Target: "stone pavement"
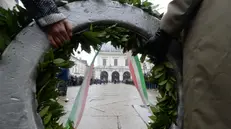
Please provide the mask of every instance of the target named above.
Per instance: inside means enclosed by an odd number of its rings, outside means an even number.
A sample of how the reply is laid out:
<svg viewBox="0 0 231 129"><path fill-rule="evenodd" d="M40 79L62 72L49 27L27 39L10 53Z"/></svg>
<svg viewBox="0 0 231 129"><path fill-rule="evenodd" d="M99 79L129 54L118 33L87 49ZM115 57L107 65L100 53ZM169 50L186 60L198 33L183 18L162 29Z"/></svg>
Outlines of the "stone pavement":
<svg viewBox="0 0 231 129"><path fill-rule="evenodd" d="M112 84L110 83L105 85L94 85L90 86L86 105L84 113L78 129L147 129L146 125L132 105L142 105L141 99L135 87L131 85L119 84ZM68 87L68 94L69 102L65 103L61 102L64 106L67 113L59 122L65 122L70 112L76 96L80 87ZM156 102L155 98L157 94L153 89L152 91L148 91L150 100L155 103Z"/></svg>

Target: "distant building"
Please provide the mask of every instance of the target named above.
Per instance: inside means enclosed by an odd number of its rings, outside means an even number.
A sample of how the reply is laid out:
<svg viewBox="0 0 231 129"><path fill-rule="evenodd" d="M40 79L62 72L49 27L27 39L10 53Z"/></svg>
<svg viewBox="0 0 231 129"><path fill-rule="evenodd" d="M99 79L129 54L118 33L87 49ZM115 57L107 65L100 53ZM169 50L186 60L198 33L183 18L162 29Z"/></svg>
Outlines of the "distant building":
<svg viewBox="0 0 231 129"><path fill-rule="evenodd" d="M96 59L97 60L97 64L95 65L94 72L94 76L96 79L100 79L109 81L110 82L116 80L121 81L129 79L131 79L130 69L129 71L127 56L122 51L122 49L117 49L113 47L110 43L107 43L102 46L100 51ZM144 66L142 63L141 66L145 73L149 72L151 67L149 63L145 63Z"/></svg>
<svg viewBox="0 0 231 129"><path fill-rule="evenodd" d="M85 72L89 66L88 65L86 60L79 59L73 56L72 57L71 55L70 60L74 62L76 64L71 68L70 69L70 73L71 75L79 77L80 76L84 76Z"/></svg>
<svg viewBox="0 0 231 129"><path fill-rule="evenodd" d="M95 78L98 79L105 80L110 82L115 80L117 81L121 81L132 78L131 77L130 72L128 66L127 55L122 53L122 49L117 49L113 47L110 43L107 43L102 46L100 51L96 59L98 64L96 65L94 69L95 73Z"/></svg>

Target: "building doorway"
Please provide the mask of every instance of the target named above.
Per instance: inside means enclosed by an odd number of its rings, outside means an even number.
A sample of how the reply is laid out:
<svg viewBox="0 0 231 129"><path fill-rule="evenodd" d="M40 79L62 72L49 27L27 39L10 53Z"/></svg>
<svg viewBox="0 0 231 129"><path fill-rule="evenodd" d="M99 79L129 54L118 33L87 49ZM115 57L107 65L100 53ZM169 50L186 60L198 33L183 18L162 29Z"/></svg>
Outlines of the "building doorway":
<svg viewBox="0 0 231 129"><path fill-rule="evenodd" d="M118 83L120 81L119 78L119 72L115 71L112 73L112 82L114 83Z"/></svg>
<svg viewBox="0 0 231 129"><path fill-rule="evenodd" d="M100 75L100 80L104 82L105 83L109 82L108 81L108 73L106 71L102 71Z"/></svg>
<svg viewBox="0 0 231 129"><path fill-rule="evenodd" d="M131 73L127 71L123 73L123 81L129 80L131 76L130 74Z"/></svg>

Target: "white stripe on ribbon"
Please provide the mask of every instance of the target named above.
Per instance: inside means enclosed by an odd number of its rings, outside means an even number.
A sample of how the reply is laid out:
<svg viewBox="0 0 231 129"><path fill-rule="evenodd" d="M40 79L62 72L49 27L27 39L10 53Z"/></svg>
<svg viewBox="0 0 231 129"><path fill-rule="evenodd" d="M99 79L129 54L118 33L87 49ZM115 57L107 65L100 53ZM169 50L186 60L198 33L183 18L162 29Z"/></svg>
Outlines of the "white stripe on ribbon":
<svg viewBox="0 0 231 129"><path fill-rule="evenodd" d="M71 113L70 114L68 118L68 120L66 124L66 128L69 129L68 122L69 121L70 121L74 122L75 128L76 129L77 129L78 126L80 122L84 112L84 110L86 103L87 98L90 84L90 81L92 76L94 65L95 60L97 55L98 55L99 51L95 54L95 55L93 59L89 68L85 71L85 76L83 77L85 77L78 93L75 99L75 101L72 107Z"/></svg>
<svg viewBox="0 0 231 129"><path fill-rule="evenodd" d="M148 102L146 98L145 97L142 87L141 80L139 75L140 75L135 61L134 57L131 56L131 52L128 52L127 55L129 63L129 67L132 77L133 80L137 90L138 90L138 91L140 95L144 105L147 106L148 104Z"/></svg>

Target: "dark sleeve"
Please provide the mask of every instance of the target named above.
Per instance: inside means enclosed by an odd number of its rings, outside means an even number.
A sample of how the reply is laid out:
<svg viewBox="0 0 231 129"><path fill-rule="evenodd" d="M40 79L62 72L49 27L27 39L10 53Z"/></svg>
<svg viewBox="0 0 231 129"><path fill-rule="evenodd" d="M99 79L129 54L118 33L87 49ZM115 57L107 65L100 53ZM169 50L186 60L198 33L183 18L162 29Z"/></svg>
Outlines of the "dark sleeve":
<svg viewBox="0 0 231 129"><path fill-rule="evenodd" d="M21 0L25 7L33 17L40 25L41 26L46 26L52 24L61 20L65 19L65 16L61 13L59 11L54 1L52 0Z"/></svg>
<svg viewBox="0 0 231 129"><path fill-rule="evenodd" d="M168 10L166 14L165 14L161 20L161 23L160 28L166 32L171 35L177 34L178 33L184 29L186 24L192 19L193 15L192 15L198 8L200 4L203 0L174 0L170 2L168 6Z"/></svg>

